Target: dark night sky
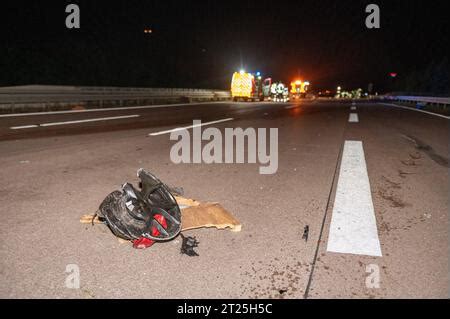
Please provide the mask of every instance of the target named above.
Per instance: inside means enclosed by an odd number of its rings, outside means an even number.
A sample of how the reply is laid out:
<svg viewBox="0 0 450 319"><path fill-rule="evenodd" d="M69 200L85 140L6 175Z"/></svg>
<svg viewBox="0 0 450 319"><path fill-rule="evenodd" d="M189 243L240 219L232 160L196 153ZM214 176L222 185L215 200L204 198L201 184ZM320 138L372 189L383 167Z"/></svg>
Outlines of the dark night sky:
<svg viewBox="0 0 450 319"><path fill-rule="evenodd" d="M362 1L300 0L287 2L275 1L149 1L100 1L96 0L48 1L27 1L1 2L1 26L0 85L31 84L58 84L181 87L228 88L232 72L243 66L250 71L260 70L265 75L288 82L300 72L302 78L309 79L315 87L334 87L338 84L348 87L365 87L372 81L381 91L388 80L387 73L394 70L401 75L414 70L420 70L432 61L440 62L447 54L448 40L448 12L445 5L448 1L380 1L376 0ZM81 11L81 30L65 29L65 6L70 3L79 4ZM381 9L381 29L367 29L364 23L366 15L365 8L368 3L377 3ZM149 35L142 31L147 27L154 31Z"/></svg>

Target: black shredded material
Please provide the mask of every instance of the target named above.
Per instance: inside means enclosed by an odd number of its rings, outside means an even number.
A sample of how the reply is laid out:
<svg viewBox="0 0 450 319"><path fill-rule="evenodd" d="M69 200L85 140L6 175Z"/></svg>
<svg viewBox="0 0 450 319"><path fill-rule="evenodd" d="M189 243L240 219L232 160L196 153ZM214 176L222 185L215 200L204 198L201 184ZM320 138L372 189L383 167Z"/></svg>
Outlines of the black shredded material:
<svg viewBox="0 0 450 319"><path fill-rule="evenodd" d="M307 242L309 234L309 225L306 225L304 228L304 230L302 238L303 239Z"/></svg>
<svg viewBox="0 0 450 319"><path fill-rule="evenodd" d="M188 237L183 236L183 234L180 234L180 235L182 239L181 254L185 254L189 256L199 256L197 252L195 251L194 250L195 247L198 247L199 241L197 241L196 237L186 236Z"/></svg>

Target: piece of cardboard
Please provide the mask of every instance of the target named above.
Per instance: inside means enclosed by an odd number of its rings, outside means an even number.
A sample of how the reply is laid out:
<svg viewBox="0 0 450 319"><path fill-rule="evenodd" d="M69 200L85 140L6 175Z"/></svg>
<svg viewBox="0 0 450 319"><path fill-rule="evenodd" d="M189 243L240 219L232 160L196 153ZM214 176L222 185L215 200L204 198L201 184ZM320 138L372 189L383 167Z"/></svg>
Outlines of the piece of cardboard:
<svg viewBox="0 0 450 319"><path fill-rule="evenodd" d="M219 204L215 203L202 203L201 205L184 208L182 211L182 231L199 228L209 227L213 227L220 229L230 228L231 231L237 232L241 231L241 226L240 222L236 219L226 210Z"/></svg>

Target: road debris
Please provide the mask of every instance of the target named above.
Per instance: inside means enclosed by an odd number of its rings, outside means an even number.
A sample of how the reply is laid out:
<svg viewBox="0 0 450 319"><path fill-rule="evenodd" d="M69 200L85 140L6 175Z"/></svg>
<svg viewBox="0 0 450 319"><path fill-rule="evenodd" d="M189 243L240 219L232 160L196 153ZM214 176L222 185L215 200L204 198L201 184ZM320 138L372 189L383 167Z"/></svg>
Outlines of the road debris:
<svg viewBox="0 0 450 319"><path fill-rule="evenodd" d="M309 225L306 225L304 228L304 230L302 238L303 240L304 238L305 242L307 242L309 235Z"/></svg>
<svg viewBox="0 0 450 319"><path fill-rule="evenodd" d="M218 229L229 229L234 232L239 232L242 228L240 222L219 204L217 203L200 202L195 200L178 196L175 196L177 202L181 210L182 218L182 231L190 230L192 229L214 227ZM91 223L96 224L105 223L99 217L91 214L87 214L80 217L80 223L87 224Z"/></svg>
<svg viewBox="0 0 450 319"><path fill-rule="evenodd" d="M197 252L193 250L195 249L194 248L198 247L199 241L197 241L196 237L187 236L186 238L183 234L180 234L180 235L182 239L182 243L180 252L181 254L185 254L189 256L199 256Z"/></svg>
<svg viewBox="0 0 450 319"><path fill-rule="evenodd" d="M96 213L100 220L103 220L106 224L116 236L128 240L136 241L145 238L155 241L166 241L175 238L181 230L181 213L177 203L173 195L169 192L168 187L152 174L141 168L136 172L141 181L141 190L135 189L133 185L129 183L123 184L121 190L112 192L104 199Z"/></svg>
<svg viewBox="0 0 450 319"><path fill-rule="evenodd" d="M214 227L218 229L222 229L229 228L232 232L237 232L241 231L242 226L238 220L237 220L226 210L218 203L200 203L194 201L194 206L190 206L182 209L182 231L199 228L203 228ZM187 199L184 203L186 204L191 200Z"/></svg>
<svg viewBox="0 0 450 319"><path fill-rule="evenodd" d="M125 183L120 191L115 191L109 194L102 203L96 214L84 215L80 218L80 222L86 224L106 224L121 242L131 242L134 248L141 249L150 247L157 241L167 241L176 237L180 231L199 228L214 227L218 229L228 228L232 231L237 232L241 230L241 223L219 204L212 202L202 202L180 196L173 196L172 192L178 194L184 193L184 189L177 187L168 187L154 176L140 168L137 175L141 179L140 186L141 190L136 190L131 183Z"/></svg>

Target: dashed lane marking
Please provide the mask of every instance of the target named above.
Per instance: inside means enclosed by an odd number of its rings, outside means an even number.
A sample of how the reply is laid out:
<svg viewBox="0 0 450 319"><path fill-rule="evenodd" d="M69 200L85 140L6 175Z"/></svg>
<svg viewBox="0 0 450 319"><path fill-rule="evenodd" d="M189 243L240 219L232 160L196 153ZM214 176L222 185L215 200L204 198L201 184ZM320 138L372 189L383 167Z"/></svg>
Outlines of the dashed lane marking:
<svg viewBox="0 0 450 319"><path fill-rule="evenodd" d="M40 127L56 126L61 125L77 124L79 123L92 122L103 121L114 120L139 117L140 115L135 114L133 115L122 116L110 117L94 118L88 119L78 120L59 122L55 122L45 123L30 125L16 126L10 127L10 129L15 130L20 129L24 129Z"/></svg>
<svg viewBox="0 0 450 319"><path fill-rule="evenodd" d="M364 154L363 145L361 141L345 141L343 151L332 214L327 247L327 251L341 253L375 256L382 256L370 186Z"/></svg>
<svg viewBox="0 0 450 319"><path fill-rule="evenodd" d="M39 127L39 125L25 125L21 126L16 126L10 127L10 129L17 130L17 129L21 129L34 128Z"/></svg>
<svg viewBox="0 0 450 319"><path fill-rule="evenodd" d="M355 123L359 122L358 114L356 113L350 113L349 116L348 122Z"/></svg>
<svg viewBox="0 0 450 319"><path fill-rule="evenodd" d="M152 136L156 136L173 132L179 131L196 127L204 126L214 124L223 122L230 121L234 120L234 118L224 118L226 119L214 120L216 121L205 122L188 126L182 127L178 127L173 129L156 132L150 133L147 135Z"/></svg>

